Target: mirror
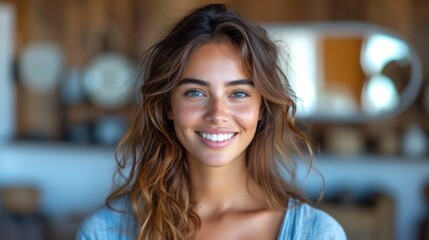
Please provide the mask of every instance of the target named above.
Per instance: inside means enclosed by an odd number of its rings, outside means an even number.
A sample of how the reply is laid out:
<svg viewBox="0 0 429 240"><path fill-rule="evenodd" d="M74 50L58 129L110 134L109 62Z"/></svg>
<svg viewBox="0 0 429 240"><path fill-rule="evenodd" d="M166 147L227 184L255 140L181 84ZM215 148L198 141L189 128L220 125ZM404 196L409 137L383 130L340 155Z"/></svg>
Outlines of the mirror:
<svg viewBox="0 0 429 240"><path fill-rule="evenodd" d="M421 63L414 49L395 33L381 27L364 23L348 22L337 22L335 23L283 24L262 25L281 49L282 53L282 62L280 66L288 78L297 96L298 102L298 116L312 121L323 122L330 121L362 122L387 117L391 117L403 111L415 100L422 82L422 72Z"/></svg>

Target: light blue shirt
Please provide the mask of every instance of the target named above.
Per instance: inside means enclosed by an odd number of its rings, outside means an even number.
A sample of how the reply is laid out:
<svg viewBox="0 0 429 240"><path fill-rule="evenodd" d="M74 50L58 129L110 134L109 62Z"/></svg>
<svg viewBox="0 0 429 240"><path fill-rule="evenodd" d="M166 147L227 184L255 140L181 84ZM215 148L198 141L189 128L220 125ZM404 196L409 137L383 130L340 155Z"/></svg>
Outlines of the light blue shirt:
<svg viewBox="0 0 429 240"><path fill-rule="evenodd" d="M346 236L344 231L340 224L328 214L307 204L296 204L295 201L291 200L283 220L280 231L278 235L278 240L290 240L294 239L305 240L310 240L314 239L321 240L345 240ZM116 201L112 207L123 212L119 212L111 209L105 206L99 209L82 223L75 240L132 240L136 239L136 225L127 197Z"/></svg>

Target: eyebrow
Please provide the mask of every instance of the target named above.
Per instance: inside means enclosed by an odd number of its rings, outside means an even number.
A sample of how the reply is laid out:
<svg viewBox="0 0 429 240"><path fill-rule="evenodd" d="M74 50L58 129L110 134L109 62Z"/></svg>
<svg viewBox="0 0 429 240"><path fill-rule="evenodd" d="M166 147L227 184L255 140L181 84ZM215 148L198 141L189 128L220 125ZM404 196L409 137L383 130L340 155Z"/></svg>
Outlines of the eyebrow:
<svg viewBox="0 0 429 240"><path fill-rule="evenodd" d="M207 82L199 79L187 78L183 78L178 84L178 85L189 84L194 84L203 86L207 86L211 85ZM228 81L225 86L229 86L244 85L242 84L247 85L254 86L253 82L247 79L241 79L237 80Z"/></svg>

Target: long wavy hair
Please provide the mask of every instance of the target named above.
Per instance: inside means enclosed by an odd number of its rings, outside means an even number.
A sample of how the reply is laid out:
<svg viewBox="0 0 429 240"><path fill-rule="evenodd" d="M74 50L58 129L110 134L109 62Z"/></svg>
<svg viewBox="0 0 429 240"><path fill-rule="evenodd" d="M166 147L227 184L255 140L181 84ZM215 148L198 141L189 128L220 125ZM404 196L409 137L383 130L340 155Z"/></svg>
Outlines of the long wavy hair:
<svg viewBox="0 0 429 240"><path fill-rule="evenodd" d="M116 157L118 164L118 171L124 178L119 188L112 193L107 200L108 207L116 199L127 196L130 200L137 227L136 239L189 239L196 238L201 225L200 218L193 209L190 197L190 182L185 151L175 134L172 121L168 119L167 114L170 109L170 94L180 79L190 57L195 49L209 42L229 42L240 51L245 70L252 78L255 86L262 96L262 118L259 123L254 138L247 149L246 162L249 178L266 194L265 203L268 209L287 211L289 197L305 201L292 182L295 172L293 157L298 154L311 166L313 153L309 139L299 128L295 122L296 107L294 94L285 75L279 67L279 51L263 28L251 23L223 4L211 4L196 9L178 21L162 39L146 51L143 55L138 76L142 83L138 88L139 100L137 112L125 134L118 145Z"/></svg>

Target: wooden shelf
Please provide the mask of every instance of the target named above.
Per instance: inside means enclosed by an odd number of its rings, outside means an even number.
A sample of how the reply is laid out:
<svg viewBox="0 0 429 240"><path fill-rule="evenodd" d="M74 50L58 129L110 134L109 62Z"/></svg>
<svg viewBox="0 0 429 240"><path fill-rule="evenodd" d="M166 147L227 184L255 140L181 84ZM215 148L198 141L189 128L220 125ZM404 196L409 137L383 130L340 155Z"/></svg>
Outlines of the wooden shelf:
<svg viewBox="0 0 429 240"><path fill-rule="evenodd" d="M104 109L88 104L79 104L77 105L70 106L65 109L65 118L68 124L72 125L76 124L85 123L95 122L101 118L106 117L117 117L125 119L129 119L135 112L135 106L130 104L122 108L116 109Z"/></svg>

